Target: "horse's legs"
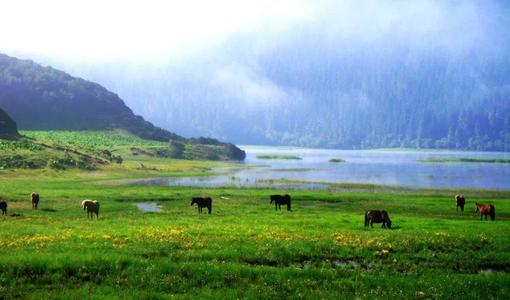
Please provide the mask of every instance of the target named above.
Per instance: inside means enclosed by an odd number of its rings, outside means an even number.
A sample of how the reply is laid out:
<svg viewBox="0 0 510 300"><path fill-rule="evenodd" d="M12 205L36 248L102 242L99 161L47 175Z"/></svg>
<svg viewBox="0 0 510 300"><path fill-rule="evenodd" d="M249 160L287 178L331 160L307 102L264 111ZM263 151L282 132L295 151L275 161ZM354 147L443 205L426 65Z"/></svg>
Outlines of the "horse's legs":
<svg viewBox="0 0 510 300"><path fill-rule="evenodd" d="M208 214L211 214L212 208L210 205L208 208Z"/></svg>

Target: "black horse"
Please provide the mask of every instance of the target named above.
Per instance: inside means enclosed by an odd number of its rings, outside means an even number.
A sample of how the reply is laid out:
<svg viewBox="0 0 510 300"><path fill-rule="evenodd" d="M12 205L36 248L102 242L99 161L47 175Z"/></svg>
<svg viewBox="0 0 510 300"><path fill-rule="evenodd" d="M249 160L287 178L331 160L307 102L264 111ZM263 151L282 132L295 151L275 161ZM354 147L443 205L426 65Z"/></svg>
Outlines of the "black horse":
<svg viewBox="0 0 510 300"><path fill-rule="evenodd" d="M366 211L365 216L365 227L369 227L369 226L373 228L373 223L382 223L382 227L387 229L391 229L391 225L392 223L387 212L384 210L381 211L377 210L373 210L369 211Z"/></svg>
<svg viewBox="0 0 510 300"><path fill-rule="evenodd" d="M464 210L465 202L465 198L461 195L457 194L459 195L455 195L456 204L456 208L457 212L460 206L461 212L465 211Z"/></svg>
<svg viewBox="0 0 510 300"><path fill-rule="evenodd" d="M286 194L284 195L271 195L270 198L270 204L275 203L275 210L281 209L281 205L287 205L287 210L290 211L291 209L291 199L290 195Z"/></svg>
<svg viewBox="0 0 510 300"><path fill-rule="evenodd" d="M0 210L2 211L2 215L7 215L7 202L4 200L0 200Z"/></svg>
<svg viewBox="0 0 510 300"><path fill-rule="evenodd" d="M191 206L196 203L198 208L198 212L201 213L202 213L202 208L205 207L208 209L208 214L211 214L212 208L212 199L209 197L193 197L191 202Z"/></svg>

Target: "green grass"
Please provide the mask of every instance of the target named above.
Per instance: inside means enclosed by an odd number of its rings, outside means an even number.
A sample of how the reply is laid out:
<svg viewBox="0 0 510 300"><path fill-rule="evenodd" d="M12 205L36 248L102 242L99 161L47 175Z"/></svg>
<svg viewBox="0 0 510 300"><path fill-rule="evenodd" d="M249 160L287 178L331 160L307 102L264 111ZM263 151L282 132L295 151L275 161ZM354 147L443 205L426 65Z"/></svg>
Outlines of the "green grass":
<svg viewBox="0 0 510 300"><path fill-rule="evenodd" d="M0 190L9 203L9 214L16 213L22 216L1 218L2 238L0 242L0 290L6 298L84 298L160 298L172 295L178 298L364 298L413 298L422 291L426 298L507 298L510 293L510 236L506 233L510 228L510 192L476 191L476 198L467 190L462 191L468 202L465 214L455 212L453 196L447 191L407 191L369 192L294 191L290 193L293 198L293 211L276 211L268 202L268 196L279 191L259 189L212 189L111 185L94 171L83 174L68 172L42 176L26 171L15 178L3 171L0 182ZM364 229L363 212L368 209L386 209L392 218L394 230ZM481 222L470 206L481 198L496 205L496 222ZM213 215L198 215L195 207L190 207L190 198L195 195L208 195L214 198ZM100 220L89 221L79 205L83 198L98 199L101 203ZM134 203L155 202L164 209L161 213L145 213L137 210ZM34 190L41 194L40 210L35 211L30 208L28 194Z"/></svg>
<svg viewBox="0 0 510 300"><path fill-rule="evenodd" d="M129 141L125 146L118 141L109 150L124 157L124 163L103 165L92 171L77 169L55 170L50 168L0 170L0 196L9 202L9 217L0 217L0 298L17 299L65 298L72 299L88 298L157 299L173 298L228 299L248 298L297 299L416 299L508 299L510 292L510 191L422 189L388 187L365 184L336 184L342 191L285 191L264 189L194 188L155 186L132 186L121 183L134 178L168 176L208 175L216 167L240 167L236 165L206 161L189 161L131 154ZM393 230L383 230L377 224L372 230L363 227L363 212L369 209L386 209L393 222ZM268 202L268 195L289 192L293 199L292 211L277 211ZM190 207L190 197L205 195L213 197L213 214L198 215L196 207ZM474 202L489 202L496 206L496 221L481 221L474 211ZM96 199L102 204L99 220L88 220L79 203L85 198ZM156 202L164 211L151 213L139 211L134 204L141 202ZM455 211L454 193L462 193L467 201L465 214ZM33 190L41 195L39 210L32 210L27 198ZM28 149L22 147L8 151L22 152ZM20 145L5 145L6 149Z"/></svg>
<svg viewBox="0 0 510 300"><path fill-rule="evenodd" d="M290 155L276 154L272 154L274 155L257 155L256 158L259 159L264 159L285 160L301 160L302 158L298 156Z"/></svg>
<svg viewBox="0 0 510 300"><path fill-rule="evenodd" d="M21 131L20 133L25 136L35 140L35 143L43 143L49 146L73 149L90 154L96 155L105 149L116 155L123 157L135 154L168 158L173 158L193 160L213 160L220 161L233 160L228 146L223 145L200 144L188 142L182 142L182 153L175 153L170 150L170 144L166 142L147 140L141 138L122 130L114 130L110 131Z"/></svg>
<svg viewBox="0 0 510 300"><path fill-rule="evenodd" d="M340 163L347 162L343 159L339 158L332 158L328 160L328 162L335 163Z"/></svg>
<svg viewBox="0 0 510 300"><path fill-rule="evenodd" d="M452 163L459 162L478 163L510 163L510 159L490 158L443 158L433 157L429 157L427 158L419 161L423 162L434 163Z"/></svg>

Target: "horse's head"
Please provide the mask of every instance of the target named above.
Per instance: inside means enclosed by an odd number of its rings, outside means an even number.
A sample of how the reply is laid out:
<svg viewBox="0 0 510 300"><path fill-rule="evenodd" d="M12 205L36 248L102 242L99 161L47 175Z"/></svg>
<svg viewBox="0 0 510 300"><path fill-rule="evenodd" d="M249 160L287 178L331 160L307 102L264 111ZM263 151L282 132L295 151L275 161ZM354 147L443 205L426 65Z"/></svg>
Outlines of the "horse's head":
<svg viewBox="0 0 510 300"><path fill-rule="evenodd" d="M386 221L388 229L391 229L392 223L390 219L388 217L387 223Z"/></svg>
<svg viewBox="0 0 510 300"><path fill-rule="evenodd" d="M191 205L192 206L196 203L197 203L196 199L194 198L192 198Z"/></svg>
<svg viewBox="0 0 510 300"><path fill-rule="evenodd" d="M87 210L86 209L91 202L91 200L83 200L82 202L82 206L83 210Z"/></svg>
<svg viewBox="0 0 510 300"><path fill-rule="evenodd" d="M480 210L480 204L479 203L475 203L475 212L479 212Z"/></svg>

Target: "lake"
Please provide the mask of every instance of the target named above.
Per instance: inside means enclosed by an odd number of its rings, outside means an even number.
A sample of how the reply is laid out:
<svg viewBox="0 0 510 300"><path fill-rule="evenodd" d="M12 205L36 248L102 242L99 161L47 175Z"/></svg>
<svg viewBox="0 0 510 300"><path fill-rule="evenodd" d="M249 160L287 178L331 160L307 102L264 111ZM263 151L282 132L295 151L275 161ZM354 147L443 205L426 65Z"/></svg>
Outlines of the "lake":
<svg viewBox="0 0 510 300"><path fill-rule="evenodd" d="M288 189L326 189L331 188L330 183L353 183L432 188L469 188L492 189L510 189L510 164L500 163L468 163L460 162L438 163L422 162L418 161L429 157L440 158L510 158L510 153L492 152L439 151L402 150L336 150L281 147L240 146L248 154L242 167L230 169L217 169L218 175L200 177L156 178L139 180L134 184L147 185L156 185L218 187L222 186L239 187L264 187ZM258 159L258 155L288 155L300 157L302 160L270 159ZM327 161L332 158L340 158L346 161L341 163L334 163Z"/></svg>

